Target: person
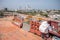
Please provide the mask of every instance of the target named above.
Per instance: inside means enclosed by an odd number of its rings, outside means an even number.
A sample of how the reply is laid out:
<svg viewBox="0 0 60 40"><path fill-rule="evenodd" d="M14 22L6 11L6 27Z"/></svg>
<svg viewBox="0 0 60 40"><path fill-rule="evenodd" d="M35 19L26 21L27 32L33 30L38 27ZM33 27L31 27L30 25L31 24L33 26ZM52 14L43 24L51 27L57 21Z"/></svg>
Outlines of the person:
<svg viewBox="0 0 60 40"><path fill-rule="evenodd" d="M44 21L43 21L39 27L39 31L41 32L41 37L45 39L43 40L49 40L47 39L51 36L48 34L51 34L55 36L60 37L60 34L56 33L58 32L53 31L53 30L50 24L48 23L50 22Z"/></svg>
<svg viewBox="0 0 60 40"><path fill-rule="evenodd" d="M16 15L14 15L14 19L12 20L17 20L13 23L15 24L20 28L24 27L23 26L23 24L24 18L22 17L18 18L20 17Z"/></svg>
<svg viewBox="0 0 60 40"><path fill-rule="evenodd" d="M20 28L24 27L23 26L24 16L20 16Z"/></svg>
<svg viewBox="0 0 60 40"><path fill-rule="evenodd" d="M52 27L49 25L47 21L43 21L39 27L39 31L41 32L41 37L45 39L43 40L47 40L49 37L49 31L52 31Z"/></svg>

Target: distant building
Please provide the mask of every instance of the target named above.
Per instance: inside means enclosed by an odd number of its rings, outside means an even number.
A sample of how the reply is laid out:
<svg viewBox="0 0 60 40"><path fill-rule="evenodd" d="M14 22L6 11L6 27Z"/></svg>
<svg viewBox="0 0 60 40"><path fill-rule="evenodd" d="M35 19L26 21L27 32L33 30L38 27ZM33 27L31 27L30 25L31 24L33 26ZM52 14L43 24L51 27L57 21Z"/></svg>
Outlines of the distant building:
<svg viewBox="0 0 60 40"><path fill-rule="evenodd" d="M4 16L10 16L17 15L19 13L13 12L4 12Z"/></svg>
<svg viewBox="0 0 60 40"><path fill-rule="evenodd" d="M60 20L60 15L58 14L54 14L56 15L48 15L50 18Z"/></svg>

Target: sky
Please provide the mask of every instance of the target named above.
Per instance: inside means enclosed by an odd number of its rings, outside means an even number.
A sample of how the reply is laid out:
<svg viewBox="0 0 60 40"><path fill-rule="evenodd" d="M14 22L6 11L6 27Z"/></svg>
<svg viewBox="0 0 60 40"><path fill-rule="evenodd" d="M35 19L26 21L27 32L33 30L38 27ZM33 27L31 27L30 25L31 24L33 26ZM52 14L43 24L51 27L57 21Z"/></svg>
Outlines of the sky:
<svg viewBox="0 0 60 40"><path fill-rule="evenodd" d="M23 9L27 8L36 9L60 9L60 0L0 0L0 9L3 8L16 9Z"/></svg>

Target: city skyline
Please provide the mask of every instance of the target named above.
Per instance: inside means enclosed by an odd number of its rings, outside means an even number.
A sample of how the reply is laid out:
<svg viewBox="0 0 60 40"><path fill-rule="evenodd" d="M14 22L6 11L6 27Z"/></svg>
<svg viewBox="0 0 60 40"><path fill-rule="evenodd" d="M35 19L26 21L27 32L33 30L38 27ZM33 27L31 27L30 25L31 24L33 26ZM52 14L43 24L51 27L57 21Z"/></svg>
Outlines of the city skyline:
<svg viewBox="0 0 60 40"><path fill-rule="evenodd" d="M36 9L60 9L60 0L0 0L0 8L4 8L15 9L23 9L27 8Z"/></svg>

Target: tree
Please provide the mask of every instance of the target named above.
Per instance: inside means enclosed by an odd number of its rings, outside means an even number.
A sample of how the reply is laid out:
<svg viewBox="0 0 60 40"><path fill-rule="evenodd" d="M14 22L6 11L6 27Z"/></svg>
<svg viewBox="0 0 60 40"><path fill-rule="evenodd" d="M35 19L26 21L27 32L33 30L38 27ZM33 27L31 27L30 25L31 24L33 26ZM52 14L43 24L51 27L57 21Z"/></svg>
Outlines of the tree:
<svg viewBox="0 0 60 40"><path fill-rule="evenodd" d="M44 14L45 17L48 17L48 14Z"/></svg>
<svg viewBox="0 0 60 40"><path fill-rule="evenodd" d="M47 17L49 17L47 13L43 13L40 15Z"/></svg>
<svg viewBox="0 0 60 40"><path fill-rule="evenodd" d="M0 12L0 16L2 16L3 18L4 14L3 12L2 12Z"/></svg>
<svg viewBox="0 0 60 40"><path fill-rule="evenodd" d="M52 11L50 10L45 12L49 13L48 14Z"/></svg>
<svg viewBox="0 0 60 40"><path fill-rule="evenodd" d="M40 11L40 15L43 15L43 11Z"/></svg>

